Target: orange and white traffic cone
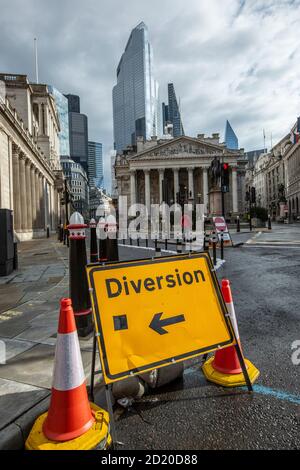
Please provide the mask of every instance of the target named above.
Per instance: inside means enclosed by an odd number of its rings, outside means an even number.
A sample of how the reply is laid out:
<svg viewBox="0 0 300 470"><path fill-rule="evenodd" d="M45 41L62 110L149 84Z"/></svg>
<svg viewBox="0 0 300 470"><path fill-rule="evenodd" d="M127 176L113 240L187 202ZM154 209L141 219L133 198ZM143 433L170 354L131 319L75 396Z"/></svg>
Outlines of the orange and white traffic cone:
<svg viewBox="0 0 300 470"><path fill-rule="evenodd" d="M60 313L56 346L52 388L49 412L42 415L36 421L26 442L26 448L33 450L49 450L70 449L87 450L97 447L101 442L104 449L109 438L109 417L107 412L88 401L87 390L79 343L71 299L62 299Z"/></svg>
<svg viewBox="0 0 300 470"><path fill-rule="evenodd" d="M245 379L236 350L235 346L230 346L228 347L217 350L214 356L207 360L202 367L203 372L207 380L228 387L241 386L246 385ZM222 293L232 325L234 329L237 340L240 345L240 340L234 305L231 292L229 280L222 280ZM250 381L252 383L259 377L259 371L248 359L244 359Z"/></svg>

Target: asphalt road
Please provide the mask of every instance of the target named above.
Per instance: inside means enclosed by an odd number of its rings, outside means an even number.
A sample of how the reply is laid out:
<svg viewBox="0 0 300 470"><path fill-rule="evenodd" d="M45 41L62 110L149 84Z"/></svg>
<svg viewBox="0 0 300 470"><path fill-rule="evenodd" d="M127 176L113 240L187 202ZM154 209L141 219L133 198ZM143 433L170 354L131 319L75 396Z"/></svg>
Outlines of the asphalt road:
<svg viewBox="0 0 300 470"><path fill-rule="evenodd" d="M300 225L273 226L273 231L256 235L250 242L236 248L225 249L226 262L218 271L218 278L228 278L231 283L244 355L255 364L261 374L251 395L242 389L226 389L206 382L200 368L201 358L185 364L185 371L183 379L146 395L130 409L125 411L117 422L117 438L124 443L124 449L163 449L300 449L300 366L292 363L292 343L300 338L299 284L300 274ZM154 253L141 249L119 247L121 259L146 257ZM243 234L239 240L245 242L251 236Z"/></svg>

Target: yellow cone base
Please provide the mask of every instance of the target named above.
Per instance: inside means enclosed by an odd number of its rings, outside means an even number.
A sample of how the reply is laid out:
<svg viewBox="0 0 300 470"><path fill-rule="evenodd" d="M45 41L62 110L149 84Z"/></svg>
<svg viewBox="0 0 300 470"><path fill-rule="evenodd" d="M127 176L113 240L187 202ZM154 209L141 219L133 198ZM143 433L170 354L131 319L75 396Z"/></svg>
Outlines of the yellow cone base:
<svg viewBox="0 0 300 470"><path fill-rule="evenodd" d="M47 416L47 412L37 418L29 435L26 442L25 447L28 450L91 450L96 448L99 450L108 448L111 444L111 437L109 433L109 414L104 410L92 403L90 403L91 408L94 412L95 421L92 427L85 433L75 439L63 442L52 441L47 439L42 430L44 422Z"/></svg>
<svg viewBox="0 0 300 470"><path fill-rule="evenodd" d="M218 371L214 369L212 365L214 357L212 357L206 361L202 367L202 370L207 380L211 382L215 383L224 387L234 387L245 386L246 382L243 373L237 374L225 374ZM252 364L249 360L245 359L245 362L251 383L254 383L260 374L259 370Z"/></svg>

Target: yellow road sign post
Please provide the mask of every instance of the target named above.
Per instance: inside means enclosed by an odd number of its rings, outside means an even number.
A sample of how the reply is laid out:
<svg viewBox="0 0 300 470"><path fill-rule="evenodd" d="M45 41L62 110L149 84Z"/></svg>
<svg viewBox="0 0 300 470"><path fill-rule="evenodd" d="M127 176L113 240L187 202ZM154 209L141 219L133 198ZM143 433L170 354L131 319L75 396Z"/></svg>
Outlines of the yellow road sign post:
<svg viewBox="0 0 300 470"><path fill-rule="evenodd" d="M228 315L209 254L205 253L197 253L152 259L138 260L87 266L88 281L91 293L92 304L104 379L107 384L160 367L201 355L229 345L237 345L235 334Z"/></svg>

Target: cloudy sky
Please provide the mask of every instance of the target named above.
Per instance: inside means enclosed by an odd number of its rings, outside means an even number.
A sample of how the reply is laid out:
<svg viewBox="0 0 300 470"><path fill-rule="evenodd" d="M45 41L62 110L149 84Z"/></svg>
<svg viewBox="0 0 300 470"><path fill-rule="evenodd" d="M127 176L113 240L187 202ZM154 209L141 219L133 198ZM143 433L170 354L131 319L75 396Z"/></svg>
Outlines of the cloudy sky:
<svg viewBox="0 0 300 470"><path fill-rule="evenodd" d="M300 0L150 0L36 0L0 0L0 72L25 73L33 80L34 74L33 37L38 36L40 82L52 84L64 93L80 94L81 100L81 111L89 116L89 139L103 142L106 184L110 181L109 155L113 144L111 91L116 79L116 68L132 28L143 20L148 26L153 47L156 76L160 84L161 99L166 99L167 82L174 82L176 91L181 101L182 116L186 134L220 132L223 139L225 122L228 117L239 138L240 146L248 150L263 147L263 127L266 132L267 146L270 147L270 137L272 132L274 143L288 131L300 113Z"/></svg>

